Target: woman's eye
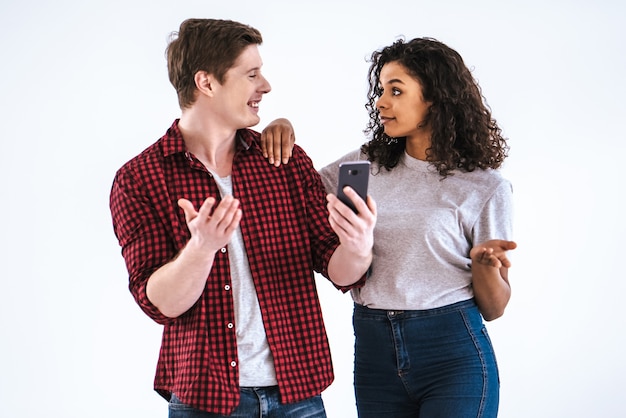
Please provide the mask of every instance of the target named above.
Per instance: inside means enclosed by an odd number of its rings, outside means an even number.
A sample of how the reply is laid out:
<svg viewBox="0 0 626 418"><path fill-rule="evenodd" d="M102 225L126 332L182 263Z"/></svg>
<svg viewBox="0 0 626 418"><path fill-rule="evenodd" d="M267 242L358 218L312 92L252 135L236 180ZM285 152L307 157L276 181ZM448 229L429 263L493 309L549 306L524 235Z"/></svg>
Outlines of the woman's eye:
<svg viewBox="0 0 626 418"><path fill-rule="evenodd" d="M400 90L395 88L393 89L392 90L392 94L393 96L397 96L401 94Z"/></svg>

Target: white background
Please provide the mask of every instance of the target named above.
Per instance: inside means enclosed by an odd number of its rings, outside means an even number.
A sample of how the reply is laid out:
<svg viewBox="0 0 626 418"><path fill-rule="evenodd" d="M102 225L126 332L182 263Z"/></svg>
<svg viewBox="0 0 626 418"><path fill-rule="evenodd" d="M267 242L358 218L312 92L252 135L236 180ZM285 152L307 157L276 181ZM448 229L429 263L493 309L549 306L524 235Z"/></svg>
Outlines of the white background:
<svg viewBox="0 0 626 418"><path fill-rule="evenodd" d="M0 194L0 409L2 417L167 417L167 404L151 389L162 329L140 311L128 293L126 272L111 225L107 199L115 170L161 136L179 114L175 92L168 82L164 53L169 33L188 17L229 18L253 25L263 33L264 72L274 89L261 103L262 127L275 117L288 116L296 126L297 138L319 168L364 142L367 55L399 37L434 36L459 51L472 69L512 147L503 172L514 183L516 249L511 272L513 296L505 316L488 325L501 369L501 417L626 417L623 395L626 374L623 252L617 237L624 236L624 129L626 85L625 8L616 1L429 1L271 1L88 1L66 0L54 1L0 1ZM324 396L329 418L353 418L351 300L320 278L319 283L337 377Z"/></svg>

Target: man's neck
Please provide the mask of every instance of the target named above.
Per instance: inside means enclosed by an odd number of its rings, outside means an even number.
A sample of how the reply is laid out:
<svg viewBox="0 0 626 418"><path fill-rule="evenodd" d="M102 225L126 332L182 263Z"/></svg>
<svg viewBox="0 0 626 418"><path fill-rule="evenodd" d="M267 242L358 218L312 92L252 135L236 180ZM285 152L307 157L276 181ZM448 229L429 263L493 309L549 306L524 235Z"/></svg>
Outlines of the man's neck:
<svg viewBox="0 0 626 418"><path fill-rule="evenodd" d="M206 168L222 177L230 175L235 148L236 131L231 129L227 129L220 127L219 123L211 123L207 117L201 118L194 114L193 110L187 109L181 117L178 125L188 150L190 152L204 164Z"/></svg>

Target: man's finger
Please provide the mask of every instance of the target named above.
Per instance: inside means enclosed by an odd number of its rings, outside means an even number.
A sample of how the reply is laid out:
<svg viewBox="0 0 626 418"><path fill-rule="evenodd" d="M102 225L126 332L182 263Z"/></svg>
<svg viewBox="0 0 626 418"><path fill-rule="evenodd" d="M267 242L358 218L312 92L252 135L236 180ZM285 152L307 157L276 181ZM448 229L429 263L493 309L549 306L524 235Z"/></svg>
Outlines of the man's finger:
<svg viewBox="0 0 626 418"><path fill-rule="evenodd" d="M192 204L189 200L181 198L177 202L179 207L183 210L185 217L186 223L188 223L192 220L198 215L194 208Z"/></svg>

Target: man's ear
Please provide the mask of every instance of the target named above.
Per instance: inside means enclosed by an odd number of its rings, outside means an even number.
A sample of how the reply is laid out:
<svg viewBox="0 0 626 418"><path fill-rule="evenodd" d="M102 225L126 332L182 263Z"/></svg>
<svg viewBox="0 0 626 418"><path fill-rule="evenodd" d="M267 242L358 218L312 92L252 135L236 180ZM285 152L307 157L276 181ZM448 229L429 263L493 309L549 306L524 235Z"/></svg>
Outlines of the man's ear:
<svg viewBox="0 0 626 418"><path fill-rule="evenodd" d="M212 97L214 93L213 87L216 82L215 78L210 74L205 71L198 71L194 76L195 85L201 95L202 94Z"/></svg>

